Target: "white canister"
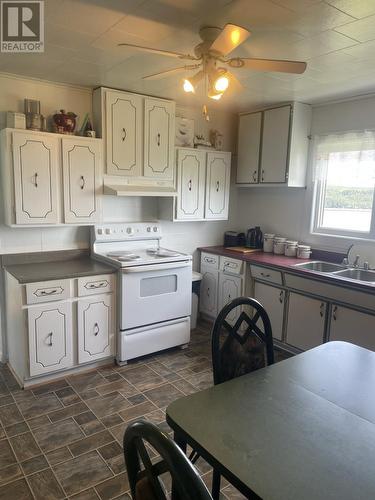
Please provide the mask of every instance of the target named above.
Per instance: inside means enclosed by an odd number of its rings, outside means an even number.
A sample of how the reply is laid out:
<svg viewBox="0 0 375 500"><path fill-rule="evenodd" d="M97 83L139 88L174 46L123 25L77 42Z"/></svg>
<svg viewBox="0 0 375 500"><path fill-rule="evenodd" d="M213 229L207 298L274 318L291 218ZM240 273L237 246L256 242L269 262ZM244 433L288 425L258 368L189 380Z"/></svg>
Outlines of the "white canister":
<svg viewBox="0 0 375 500"><path fill-rule="evenodd" d="M307 245L298 245L297 250L297 258L304 259L309 259L311 255L311 247Z"/></svg>
<svg viewBox="0 0 375 500"><path fill-rule="evenodd" d="M274 254L280 255L284 255L285 251L286 242L286 238L280 237L275 237L274 240L274 246L273 248Z"/></svg>
<svg viewBox="0 0 375 500"><path fill-rule="evenodd" d="M267 253L271 253L273 252L274 240L274 234L266 233L265 235L264 233L263 246L263 251Z"/></svg>
<svg viewBox="0 0 375 500"><path fill-rule="evenodd" d="M286 242L285 251L285 255L291 257L295 257L297 254L297 249L298 243L297 241L287 240Z"/></svg>

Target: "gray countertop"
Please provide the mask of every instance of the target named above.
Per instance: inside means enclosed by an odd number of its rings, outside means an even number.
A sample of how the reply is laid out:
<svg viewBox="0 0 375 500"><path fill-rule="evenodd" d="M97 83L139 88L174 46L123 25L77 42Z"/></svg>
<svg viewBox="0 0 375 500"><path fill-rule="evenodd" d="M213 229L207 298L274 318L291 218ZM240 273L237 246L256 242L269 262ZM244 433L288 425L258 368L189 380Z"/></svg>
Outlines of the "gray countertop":
<svg viewBox="0 0 375 500"><path fill-rule="evenodd" d="M26 254L19 254L15 256L2 256L2 264L5 270L15 277L20 284L52 280L72 278L111 273L117 272L115 268L104 263L95 260L91 258L87 251L68 251L66 252L49 252Z"/></svg>

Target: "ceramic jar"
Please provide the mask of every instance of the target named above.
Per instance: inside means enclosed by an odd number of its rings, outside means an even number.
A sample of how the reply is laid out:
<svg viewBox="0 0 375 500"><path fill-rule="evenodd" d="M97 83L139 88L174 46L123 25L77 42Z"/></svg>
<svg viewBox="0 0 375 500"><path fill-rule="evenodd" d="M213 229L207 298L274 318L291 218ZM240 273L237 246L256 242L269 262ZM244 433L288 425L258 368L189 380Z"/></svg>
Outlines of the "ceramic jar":
<svg viewBox="0 0 375 500"><path fill-rule="evenodd" d="M286 242L286 238L282 237L275 237L274 240L274 244L273 248L274 254L280 255L284 255L285 253Z"/></svg>
<svg viewBox="0 0 375 500"><path fill-rule="evenodd" d="M295 257L297 254L298 241L287 240L286 242L285 251L285 255L291 257Z"/></svg>
<svg viewBox="0 0 375 500"><path fill-rule="evenodd" d="M307 245L298 245L297 250L297 258L304 259L309 259L311 255L311 247Z"/></svg>
<svg viewBox="0 0 375 500"><path fill-rule="evenodd" d="M274 234L266 233L265 235L264 233L263 244L263 251L266 253L271 253L273 252L274 242Z"/></svg>

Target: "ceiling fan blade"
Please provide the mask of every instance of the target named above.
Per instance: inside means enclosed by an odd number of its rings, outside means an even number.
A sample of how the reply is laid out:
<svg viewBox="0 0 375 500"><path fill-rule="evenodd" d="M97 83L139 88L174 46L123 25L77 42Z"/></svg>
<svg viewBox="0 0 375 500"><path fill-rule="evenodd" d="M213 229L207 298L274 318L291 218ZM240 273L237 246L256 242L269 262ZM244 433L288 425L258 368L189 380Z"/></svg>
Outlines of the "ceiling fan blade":
<svg viewBox="0 0 375 500"><path fill-rule="evenodd" d="M171 69L156 73L144 76L142 79L145 80L155 80L164 78L169 76L173 74L176 74L181 72L188 71L196 69L201 65L197 64L194 64L196 65L188 65Z"/></svg>
<svg viewBox="0 0 375 500"><path fill-rule="evenodd" d="M214 41L211 46L210 49L218 52L224 55L228 54L241 44L249 37L251 33L246 29L236 25L232 24L226 24L219 36Z"/></svg>
<svg viewBox="0 0 375 500"><path fill-rule="evenodd" d="M187 54L184 54L177 52L170 51L148 47L140 46L132 44L125 43L121 43L117 46L122 46L129 47L133 49L146 52L153 53L169 57L179 58L180 59L197 60L199 59L195 57Z"/></svg>
<svg viewBox="0 0 375 500"><path fill-rule="evenodd" d="M267 59L245 58L232 58L227 63L230 67L235 68L243 68L250 69L258 71L275 72L281 72L298 74L302 74L306 69L307 65L305 62L297 61L277 60Z"/></svg>

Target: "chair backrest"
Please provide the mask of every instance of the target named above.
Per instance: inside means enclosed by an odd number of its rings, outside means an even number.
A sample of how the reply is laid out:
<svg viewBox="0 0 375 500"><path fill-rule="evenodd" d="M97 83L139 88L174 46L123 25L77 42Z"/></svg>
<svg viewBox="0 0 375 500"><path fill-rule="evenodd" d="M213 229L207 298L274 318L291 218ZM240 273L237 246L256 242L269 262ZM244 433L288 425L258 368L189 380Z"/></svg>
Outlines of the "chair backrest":
<svg viewBox="0 0 375 500"><path fill-rule="evenodd" d="M271 324L267 313L261 304L256 299L245 297L240 297L233 300L222 309L216 319L212 331L212 356L214 384L219 384L263 367L274 363L274 356ZM237 309L238 315L237 320L229 322L228 317L233 318L233 309Z"/></svg>
<svg viewBox="0 0 375 500"><path fill-rule="evenodd" d="M163 480L160 476L165 474L172 479L174 498L181 500L212 500L210 493L194 467L176 443L160 430L156 425L143 420L139 420L129 425L126 429L123 440L125 461L133 500L164 500L168 498ZM146 443L151 446L160 456L158 461L151 459Z"/></svg>

